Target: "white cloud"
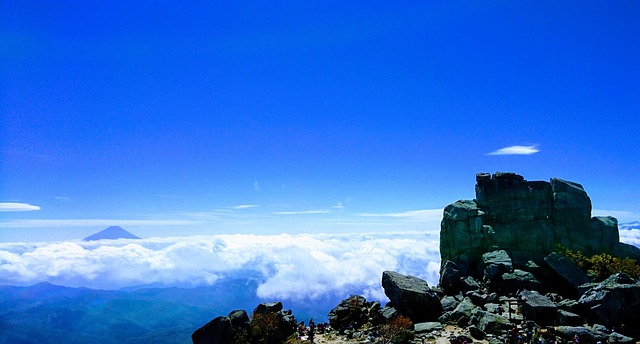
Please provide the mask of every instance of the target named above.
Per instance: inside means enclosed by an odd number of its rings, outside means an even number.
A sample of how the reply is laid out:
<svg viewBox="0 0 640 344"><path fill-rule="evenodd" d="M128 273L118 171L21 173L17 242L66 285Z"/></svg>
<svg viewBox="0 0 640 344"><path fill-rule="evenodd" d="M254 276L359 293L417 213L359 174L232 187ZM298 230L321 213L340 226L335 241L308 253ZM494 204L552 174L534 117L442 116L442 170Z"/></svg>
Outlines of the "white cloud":
<svg viewBox="0 0 640 344"><path fill-rule="evenodd" d="M342 203L341 202L337 202L337 204L333 206L332 207L332 208L337 209L344 209L344 207Z"/></svg>
<svg viewBox="0 0 640 344"><path fill-rule="evenodd" d="M196 221L184 220L132 220L110 219L53 219L31 220L26 220L12 220L0 222L0 228L36 228L59 227L86 227L111 226L115 225L124 226L171 226L196 224Z"/></svg>
<svg viewBox="0 0 640 344"><path fill-rule="evenodd" d="M529 155L534 154L540 151L536 145L524 146L516 145L514 146L505 147L489 153L486 155Z"/></svg>
<svg viewBox="0 0 640 344"><path fill-rule="evenodd" d="M425 210L417 210L409 211L394 213L362 213L356 214L357 216L368 217L385 217L402 218L414 220L419 221L431 221L435 220L440 221L443 215L443 209L427 209Z"/></svg>
<svg viewBox="0 0 640 344"><path fill-rule="evenodd" d="M419 232L375 234L225 235L84 242L80 241L36 244L14 243L0 244L0 284L27 285L43 281L62 285L112 289L150 283L193 285L208 285L226 276L242 274L261 276L257 293L260 298L284 300L312 299L329 294L363 294L369 299L385 300L380 280L383 271L392 270L424 278L432 285L437 283L439 266L438 237Z"/></svg>
<svg viewBox="0 0 640 344"><path fill-rule="evenodd" d="M248 205L239 205L232 208L236 209L246 209L259 207L259 205L250 205L246 204Z"/></svg>
<svg viewBox="0 0 640 344"><path fill-rule="evenodd" d="M328 210L308 210L306 211L289 211L275 212L272 214L279 215L295 215L314 214L328 214L332 212Z"/></svg>
<svg viewBox="0 0 640 344"><path fill-rule="evenodd" d="M620 241L629 244L633 245L640 248L640 229L632 229L628 230L621 230L620 233Z"/></svg>
<svg viewBox="0 0 640 344"><path fill-rule="evenodd" d="M42 209L38 206L33 205L25 203L6 202L4 203L0 203L0 212L15 212L34 211Z"/></svg>

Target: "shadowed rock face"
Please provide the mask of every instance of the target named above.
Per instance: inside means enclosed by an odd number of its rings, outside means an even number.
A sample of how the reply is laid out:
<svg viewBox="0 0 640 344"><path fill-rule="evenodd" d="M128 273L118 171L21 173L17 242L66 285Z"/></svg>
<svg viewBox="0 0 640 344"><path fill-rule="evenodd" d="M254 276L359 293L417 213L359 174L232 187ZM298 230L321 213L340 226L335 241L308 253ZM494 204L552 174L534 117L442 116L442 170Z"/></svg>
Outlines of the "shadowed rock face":
<svg viewBox="0 0 640 344"><path fill-rule="evenodd" d="M481 278L483 269L482 254L503 249L511 257L514 267L525 270L532 262L541 266L545 265L543 259L554 250L557 243L573 250L579 250L588 255L605 252L615 255L631 257L640 261L640 250L620 243L616 218L610 217L591 217L591 201L581 184L556 178L547 181L528 181L518 174L498 172L494 174L480 173L476 175L476 200L460 200L449 205L445 209L441 225L440 246L442 268L449 261L453 262L459 276L473 275ZM447 279L445 286L452 283Z"/></svg>

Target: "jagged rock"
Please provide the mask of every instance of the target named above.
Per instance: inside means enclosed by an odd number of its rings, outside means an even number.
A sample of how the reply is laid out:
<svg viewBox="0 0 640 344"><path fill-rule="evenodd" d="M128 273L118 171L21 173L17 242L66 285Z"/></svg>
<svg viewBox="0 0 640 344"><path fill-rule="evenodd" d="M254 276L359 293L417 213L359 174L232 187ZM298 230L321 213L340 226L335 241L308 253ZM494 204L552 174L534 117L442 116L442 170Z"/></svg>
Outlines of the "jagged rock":
<svg viewBox="0 0 640 344"><path fill-rule="evenodd" d="M459 290L460 277L460 273L455 263L451 261L447 260L441 264L439 285L446 291L450 293L454 293Z"/></svg>
<svg viewBox="0 0 640 344"><path fill-rule="evenodd" d="M379 313L383 320L387 321L391 320L399 315L398 311L394 308L393 307L385 306L384 308L380 309Z"/></svg>
<svg viewBox="0 0 640 344"><path fill-rule="evenodd" d="M465 297L457 306L453 311L451 311L449 319L455 321L459 319L464 316L469 317L470 317L472 312L477 306L473 303L471 299L467 297Z"/></svg>
<svg viewBox="0 0 640 344"><path fill-rule="evenodd" d="M473 338L478 340L482 340L486 337L486 333L478 328L477 326L473 325L472 325L468 327L468 330L470 334Z"/></svg>
<svg viewBox="0 0 640 344"><path fill-rule="evenodd" d="M485 304L487 301L488 297L489 296L476 290L474 291L470 291L466 293L466 297L470 298L474 304L481 306Z"/></svg>
<svg viewBox="0 0 640 344"><path fill-rule="evenodd" d="M368 322L370 313L374 302L367 302L363 296L354 295L340 302L340 304L332 309L329 313L329 321L331 326L335 329L340 330L348 328L358 328ZM396 310L392 308L387 310L389 316L393 312L391 309Z"/></svg>
<svg viewBox="0 0 640 344"><path fill-rule="evenodd" d="M523 314L526 318L534 321L540 325L552 325L556 315L557 307L549 298L534 291L523 290L520 294L520 296L523 300L523 305L522 310Z"/></svg>
<svg viewBox="0 0 640 344"><path fill-rule="evenodd" d="M558 309L556 313L555 320L555 325L571 326L575 326L582 325L583 321L582 317L577 314L561 309Z"/></svg>
<svg viewBox="0 0 640 344"><path fill-rule="evenodd" d="M444 296L440 301L444 312L445 311L451 311L456 308L456 307L459 303L459 302L455 297L451 296Z"/></svg>
<svg viewBox="0 0 640 344"><path fill-rule="evenodd" d="M193 344L227 344L231 343L233 332L232 323L228 316L219 316L195 331L191 336Z"/></svg>
<svg viewBox="0 0 640 344"><path fill-rule="evenodd" d="M263 314L280 312L283 308L283 304L280 302L273 302L269 303L264 303L260 304L254 309L253 314Z"/></svg>
<svg viewBox="0 0 640 344"><path fill-rule="evenodd" d="M391 304L402 314L408 316L414 323L437 320L443 311L440 301L436 294L430 289L427 282L416 277L403 275L396 272L388 271L384 271L382 278L382 285L386 295L390 300Z"/></svg>
<svg viewBox="0 0 640 344"><path fill-rule="evenodd" d="M619 333L611 333L608 337L608 343L609 343L632 344L637 343L635 339L631 337L626 336Z"/></svg>
<svg viewBox="0 0 640 344"><path fill-rule="evenodd" d="M502 276L502 286L505 291L510 292L516 292L520 290L531 290L540 291L543 289L543 285L538 281L532 273L522 270L516 269L510 273L504 273Z"/></svg>
<svg viewBox="0 0 640 344"><path fill-rule="evenodd" d="M414 325L414 330L416 334L417 334L429 333L437 330L441 330L445 327L442 323L438 322L424 322L422 323L418 323Z"/></svg>
<svg viewBox="0 0 640 344"><path fill-rule="evenodd" d="M507 330L511 327L510 322L506 317L496 314L485 311L479 308L475 308L472 312L472 315L470 319L470 323L486 333L496 334L500 334L503 330Z"/></svg>
<svg viewBox="0 0 640 344"><path fill-rule="evenodd" d="M480 283L471 276L466 276L460 280L460 289L464 291L475 291L480 289Z"/></svg>
<svg viewBox="0 0 640 344"><path fill-rule="evenodd" d="M633 324L633 328L629 328L635 336L640 335L640 330L634 325L640 324L640 283L627 275L623 273L618 273L601 282L584 293L578 301L581 306L588 311L589 317L595 322L603 324L609 327L620 327L622 323L628 326Z"/></svg>
<svg viewBox="0 0 640 344"><path fill-rule="evenodd" d="M579 287L584 284L590 282L590 281L586 273L573 262L567 258L555 252L553 252L544 258L544 262L556 273L556 277L566 282L577 292Z"/></svg>
<svg viewBox="0 0 640 344"><path fill-rule="evenodd" d="M597 341L605 341L607 338L607 336L601 333L587 327L581 326L558 326L555 331L556 335L567 341L573 341L574 335L578 335L581 342L593 343Z"/></svg>
<svg viewBox="0 0 640 344"><path fill-rule="evenodd" d="M570 299L566 299L556 303L557 307L568 312L574 313L578 313L581 311L581 307L578 302L578 301Z"/></svg>

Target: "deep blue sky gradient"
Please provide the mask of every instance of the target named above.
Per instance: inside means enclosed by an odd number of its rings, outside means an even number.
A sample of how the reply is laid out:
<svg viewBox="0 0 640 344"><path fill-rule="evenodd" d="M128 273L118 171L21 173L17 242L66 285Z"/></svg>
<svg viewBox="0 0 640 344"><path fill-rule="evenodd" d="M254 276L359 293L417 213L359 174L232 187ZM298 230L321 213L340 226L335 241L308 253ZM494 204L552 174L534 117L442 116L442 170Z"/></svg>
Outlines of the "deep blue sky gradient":
<svg viewBox="0 0 640 344"><path fill-rule="evenodd" d="M559 177L583 183L597 209L610 210L622 220L640 219L639 114L640 98L640 4L634 1L404 2L285 1L217 2L60 2L3 1L0 10L0 200L40 206L36 212L0 212L0 241L83 237L104 226L90 220L186 221L184 225L151 223L125 226L140 236L230 232L351 231L384 228L419 229L428 226L423 222L396 223L408 216L360 216L442 208L457 199L472 198L475 172L514 171L531 180ZM536 146L539 152L531 155L486 155L494 150L515 145ZM48 220L86 220L87 225L45 226ZM41 220L36 226L10 224L19 220Z"/></svg>

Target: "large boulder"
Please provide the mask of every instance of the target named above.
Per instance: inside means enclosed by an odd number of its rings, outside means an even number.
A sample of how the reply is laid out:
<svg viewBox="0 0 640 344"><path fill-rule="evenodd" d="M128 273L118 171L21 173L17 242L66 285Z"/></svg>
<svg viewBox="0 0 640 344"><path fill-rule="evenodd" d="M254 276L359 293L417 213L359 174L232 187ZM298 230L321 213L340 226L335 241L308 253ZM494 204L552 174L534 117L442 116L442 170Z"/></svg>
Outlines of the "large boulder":
<svg viewBox="0 0 640 344"><path fill-rule="evenodd" d="M502 276L502 287L505 291L514 293L522 290L526 290L543 291L543 285L531 272L516 269L512 272L508 273L504 273Z"/></svg>
<svg viewBox="0 0 640 344"><path fill-rule="evenodd" d="M395 308L402 314L407 316L415 323L431 321L436 321L443 311L439 298L429 287L426 281L416 277L404 275L393 271L383 271L382 284L385 294L390 300L391 305Z"/></svg>
<svg viewBox="0 0 640 344"><path fill-rule="evenodd" d="M623 273L619 273L612 276L591 288L582 295L578 302L583 308L587 310L589 318L593 321L609 327L624 328L632 332L634 336L640 336L640 331L636 325L640 323L640 282Z"/></svg>
<svg viewBox="0 0 640 344"><path fill-rule="evenodd" d="M544 261L550 268L555 273L556 281L562 281L569 285L577 293L579 287L582 285L590 282L588 275L572 261L566 257L554 252L545 257ZM561 283L560 285L553 289L558 289L562 287Z"/></svg>
<svg viewBox="0 0 640 344"><path fill-rule="evenodd" d="M228 316L219 316L195 331L191 336L193 344L227 344L231 343L233 332L232 322Z"/></svg>
<svg viewBox="0 0 640 344"><path fill-rule="evenodd" d="M553 325L557 310L557 306L547 297L535 291L524 290L520 294L521 299L522 297L523 303L522 312L526 319L533 320L538 324L544 326L549 325Z"/></svg>
<svg viewBox="0 0 640 344"><path fill-rule="evenodd" d="M552 217L555 223L584 223L590 220L591 214L591 201L582 185L577 183L564 180L557 178L551 178L551 187L553 194L553 208Z"/></svg>
<svg viewBox="0 0 640 344"><path fill-rule="evenodd" d="M475 308L472 313L470 320L470 324L475 326L485 333L497 334L501 334L505 330L509 329L511 326L509 319L501 315L488 312L483 310L479 308Z"/></svg>
<svg viewBox="0 0 640 344"><path fill-rule="evenodd" d="M604 333L600 332L588 327L582 326L558 326L555 331L556 335L568 342L572 341L576 334L579 338L579 342L594 343L598 341L606 341L609 337Z"/></svg>

